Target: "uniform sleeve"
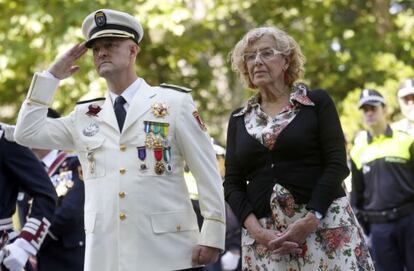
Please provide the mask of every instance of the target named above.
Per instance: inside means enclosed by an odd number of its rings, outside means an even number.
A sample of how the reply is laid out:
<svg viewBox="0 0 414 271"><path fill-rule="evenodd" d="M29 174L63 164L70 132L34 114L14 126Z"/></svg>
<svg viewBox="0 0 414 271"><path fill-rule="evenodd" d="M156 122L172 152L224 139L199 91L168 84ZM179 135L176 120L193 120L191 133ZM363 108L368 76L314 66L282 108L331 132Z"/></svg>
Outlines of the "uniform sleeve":
<svg viewBox="0 0 414 271"><path fill-rule="evenodd" d="M79 226L79 224L83 223L83 217L84 195L84 182L80 179L78 167L80 167L79 161L75 159L71 162L70 169L73 175L72 180L74 182L73 186L63 198L61 204L56 208L54 216L52 220L52 224L50 228L50 232L59 239L66 232L70 232L72 228L75 228Z"/></svg>
<svg viewBox="0 0 414 271"><path fill-rule="evenodd" d="M324 165L323 173L317 182L306 208L318 211L324 215L331 204L335 199L334 196L340 188L343 181L349 174L349 170L346 161L345 139L340 122L334 103L324 90L315 90L315 95L317 95L315 104L318 116L318 128L321 148Z"/></svg>
<svg viewBox="0 0 414 271"><path fill-rule="evenodd" d="M176 121L176 132L175 136L178 143L178 146L196 180L199 196L200 210L204 220L201 231L199 244L207 246L214 247L224 250L225 236L225 215L224 198L222 188L222 180L219 173L217 161L210 138L207 134L200 126L193 114L196 110L194 103L190 95L183 94L184 98L181 101L179 112Z"/></svg>
<svg viewBox="0 0 414 271"><path fill-rule="evenodd" d="M33 153L27 148L3 139L4 141L2 152L7 153L4 157L4 162L5 170L9 171L11 177L9 182L17 182L20 188L33 198L32 208L26 223L23 228L20 236L27 240L37 251L40 246L47 232L56 204L56 194L53 186L43 167Z"/></svg>
<svg viewBox="0 0 414 271"><path fill-rule="evenodd" d="M225 177L224 188L226 201L228 202L241 224L243 225L245 220L249 214L253 212L253 208L248 199L246 195L246 180L243 174L242 169L237 162L236 149L236 138L237 134L236 119L231 117L229 121L228 129L227 134L226 155L225 164Z"/></svg>
<svg viewBox="0 0 414 271"><path fill-rule="evenodd" d="M51 149L70 150L74 149L74 141L71 134L73 123L73 114L67 117L59 118L55 119L47 118L47 110L52 100L58 86L59 80L46 77L36 73L33 79L26 99L22 105L18 117L14 136L16 141L21 145L42 149Z"/></svg>

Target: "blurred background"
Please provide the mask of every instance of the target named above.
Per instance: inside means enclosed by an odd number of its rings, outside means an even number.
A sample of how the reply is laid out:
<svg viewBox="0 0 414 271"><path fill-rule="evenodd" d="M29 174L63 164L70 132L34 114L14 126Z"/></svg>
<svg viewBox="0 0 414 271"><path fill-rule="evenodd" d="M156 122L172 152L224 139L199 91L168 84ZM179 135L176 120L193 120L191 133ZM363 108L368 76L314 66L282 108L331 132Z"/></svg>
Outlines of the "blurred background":
<svg viewBox="0 0 414 271"><path fill-rule="evenodd" d="M47 0L43 1L29 0L0 0L0 121L14 123L19 108L28 90L33 73L46 69L55 57L82 39L80 27L85 16L94 10L101 8L119 9L136 15L144 27L145 35L141 43L142 50L137 59L138 74L151 84L156 85L165 82L191 88L200 113L209 128L209 133L221 143L225 142L226 126L230 112L241 104L254 93L242 85L230 67L228 55L235 43L251 28L266 25L274 25L287 31L298 41L307 60L304 81L312 88L325 88L335 100L348 142L361 127L357 101L360 90L367 87L379 90L388 101L390 121L400 119L396 96L396 92L401 79L414 76L412 61L414 53L414 1L390 0L217 0L149 0L145 1L103 0ZM81 70L73 77L63 81L54 102L53 107L63 114L69 113L77 100L101 97L106 91L103 80L99 79L93 67L91 51L80 62Z"/></svg>

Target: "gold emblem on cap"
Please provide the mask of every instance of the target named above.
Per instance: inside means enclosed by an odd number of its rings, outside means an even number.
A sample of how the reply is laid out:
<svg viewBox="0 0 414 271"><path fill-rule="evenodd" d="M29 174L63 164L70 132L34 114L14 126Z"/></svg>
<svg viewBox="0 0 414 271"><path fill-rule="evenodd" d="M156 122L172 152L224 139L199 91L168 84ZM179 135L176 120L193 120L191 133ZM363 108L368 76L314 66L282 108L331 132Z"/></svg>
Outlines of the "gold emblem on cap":
<svg viewBox="0 0 414 271"><path fill-rule="evenodd" d="M163 117L167 115L168 115L168 107L165 103L159 102L158 103L154 103L152 106L152 113L153 113L155 117Z"/></svg>

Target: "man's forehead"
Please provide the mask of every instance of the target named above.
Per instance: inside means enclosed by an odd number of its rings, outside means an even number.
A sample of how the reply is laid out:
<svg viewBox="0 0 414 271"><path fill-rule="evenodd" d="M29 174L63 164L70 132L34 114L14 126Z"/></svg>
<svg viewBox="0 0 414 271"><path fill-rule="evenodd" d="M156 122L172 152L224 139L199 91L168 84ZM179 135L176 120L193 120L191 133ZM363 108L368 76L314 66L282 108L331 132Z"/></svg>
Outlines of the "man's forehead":
<svg viewBox="0 0 414 271"><path fill-rule="evenodd" d="M108 37L105 37L97 39L96 40L92 42L91 47L93 47L99 45L110 43L121 43L126 41L130 39L126 38L122 38Z"/></svg>

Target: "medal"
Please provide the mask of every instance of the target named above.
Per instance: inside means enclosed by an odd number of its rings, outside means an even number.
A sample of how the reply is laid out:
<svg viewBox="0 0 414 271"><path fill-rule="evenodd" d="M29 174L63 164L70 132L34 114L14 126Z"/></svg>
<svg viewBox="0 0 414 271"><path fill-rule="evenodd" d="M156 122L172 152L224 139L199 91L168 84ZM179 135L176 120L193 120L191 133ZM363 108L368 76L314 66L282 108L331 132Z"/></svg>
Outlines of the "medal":
<svg viewBox="0 0 414 271"><path fill-rule="evenodd" d="M155 147L153 148L162 148L163 144L163 140L162 137L158 136L156 136L154 140L153 146Z"/></svg>
<svg viewBox="0 0 414 271"><path fill-rule="evenodd" d="M157 175L161 175L163 174L165 170L165 166L164 165L161 161L157 161L155 165L155 169L154 167L155 172Z"/></svg>
<svg viewBox="0 0 414 271"><path fill-rule="evenodd" d="M163 149L164 154L163 156L165 163L166 161L166 169L167 173L171 173L172 171L172 165L170 164L171 156L171 147L167 147Z"/></svg>
<svg viewBox="0 0 414 271"><path fill-rule="evenodd" d="M149 134L146 134L145 142L145 146L149 149L152 149L154 145L154 137L152 133L147 133Z"/></svg>
<svg viewBox="0 0 414 271"><path fill-rule="evenodd" d="M152 107L152 112L155 117L160 118L165 116L168 115L168 107L165 103L159 102L158 103L154 103L151 107Z"/></svg>
<svg viewBox="0 0 414 271"><path fill-rule="evenodd" d="M88 136L86 137L91 137L95 135L99 132L99 125L96 123L90 123L88 126L83 129L83 135Z"/></svg>
<svg viewBox="0 0 414 271"><path fill-rule="evenodd" d="M157 162L155 164L154 170L157 175L162 175L165 171L165 167L162 161L163 155L163 149L161 148L154 148L154 156Z"/></svg>
<svg viewBox="0 0 414 271"><path fill-rule="evenodd" d="M167 122L165 126L164 124L163 127L161 129L161 134L164 138L168 136L169 129L169 125Z"/></svg>
<svg viewBox="0 0 414 271"><path fill-rule="evenodd" d="M89 163L89 170L91 174L94 174L95 170L95 162L94 153L92 152L88 152L87 155L87 159Z"/></svg>
<svg viewBox="0 0 414 271"><path fill-rule="evenodd" d="M150 127L151 123L148 121L144 121L144 130L146 134L150 133L151 129L150 131Z"/></svg>
<svg viewBox="0 0 414 271"><path fill-rule="evenodd" d="M148 168L145 163L144 160L145 162L146 154L146 150L145 146L140 146L142 147L137 147L138 155L138 157L142 162L139 167L140 167L140 170L143 171L147 170Z"/></svg>

